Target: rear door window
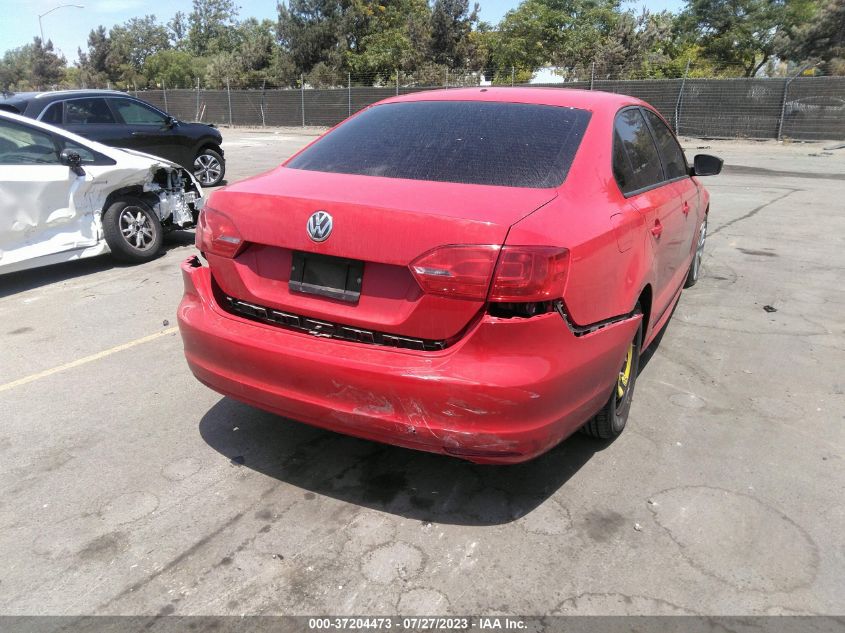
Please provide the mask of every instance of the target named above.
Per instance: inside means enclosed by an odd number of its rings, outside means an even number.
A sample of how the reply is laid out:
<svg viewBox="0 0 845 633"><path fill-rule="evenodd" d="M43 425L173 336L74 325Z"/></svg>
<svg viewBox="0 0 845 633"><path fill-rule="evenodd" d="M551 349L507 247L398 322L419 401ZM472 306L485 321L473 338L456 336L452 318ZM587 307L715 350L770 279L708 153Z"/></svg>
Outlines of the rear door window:
<svg viewBox="0 0 845 633"><path fill-rule="evenodd" d="M622 111L617 115L615 123L615 132L618 136L631 167L631 180L623 188L620 182L623 193L628 193L657 185L663 180L663 172L660 158L651 133L639 108L629 108Z"/></svg>
<svg viewBox="0 0 845 633"><path fill-rule="evenodd" d="M670 180L688 175L688 169L683 152L674 135L659 116L650 110L644 109L645 115L652 129L663 162L666 178Z"/></svg>
<svg viewBox="0 0 845 633"><path fill-rule="evenodd" d="M580 109L530 104L466 101L421 101L374 106L341 125L288 162L286 166L294 169L418 180L518 187L555 187L563 182L588 124L591 113Z"/></svg>
<svg viewBox="0 0 845 633"><path fill-rule="evenodd" d="M152 108L134 100L123 98L114 98L109 100L124 123L130 125L149 125L162 127L166 122L166 117L161 113Z"/></svg>
<svg viewBox="0 0 845 633"><path fill-rule="evenodd" d="M618 133L614 132L613 153L612 162L614 177L623 193L627 193L635 189L635 177L629 160L621 139Z"/></svg>
<svg viewBox="0 0 845 633"><path fill-rule="evenodd" d="M114 124L115 120L104 98L80 98L66 101L65 122L68 125Z"/></svg>
<svg viewBox="0 0 845 633"><path fill-rule="evenodd" d="M42 122L55 125L62 125L63 103L61 100L50 105L44 112L40 118Z"/></svg>

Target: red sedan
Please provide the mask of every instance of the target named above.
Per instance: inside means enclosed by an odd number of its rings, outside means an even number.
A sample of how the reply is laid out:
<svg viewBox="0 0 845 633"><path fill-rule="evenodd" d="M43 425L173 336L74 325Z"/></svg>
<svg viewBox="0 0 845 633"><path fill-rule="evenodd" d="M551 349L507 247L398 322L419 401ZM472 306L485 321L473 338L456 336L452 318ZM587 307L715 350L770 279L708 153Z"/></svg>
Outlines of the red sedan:
<svg viewBox="0 0 845 633"><path fill-rule="evenodd" d="M363 110L312 143L275 170L213 192L200 217L196 243L207 264L194 256L182 265L186 292L177 312L188 365L200 381L223 394L265 410L342 433L485 463L514 463L534 458L579 429L603 439L618 435L626 424L637 376L639 355L666 323L683 288L697 282L706 233L709 196L696 177L720 172L721 159L699 154L690 168L670 127L647 103L622 95L561 89L474 88L420 93L389 99Z"/></svg>

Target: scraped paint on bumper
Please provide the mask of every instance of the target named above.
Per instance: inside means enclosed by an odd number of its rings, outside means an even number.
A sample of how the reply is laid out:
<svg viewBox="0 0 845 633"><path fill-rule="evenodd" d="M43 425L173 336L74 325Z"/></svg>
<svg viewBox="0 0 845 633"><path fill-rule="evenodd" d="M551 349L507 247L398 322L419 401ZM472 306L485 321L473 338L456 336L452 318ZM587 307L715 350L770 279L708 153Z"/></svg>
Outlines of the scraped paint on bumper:
<svg viewBox="0 0 845 633"><path fill-rule="evenodd" d="M224 395L271 412L340 433L410 448L452 455L481 463L518 463L538 456L578 429L609 397L628 344L637 329L640 317L625 320L584 336L575 336L556 312L525 319L484 316L460 341L440 352L420 352L322 338L256 322L225 312L216 302L212 291L210 270L193 258L182 264L185 292L177 314L188 366L200 381Z"/></svg>

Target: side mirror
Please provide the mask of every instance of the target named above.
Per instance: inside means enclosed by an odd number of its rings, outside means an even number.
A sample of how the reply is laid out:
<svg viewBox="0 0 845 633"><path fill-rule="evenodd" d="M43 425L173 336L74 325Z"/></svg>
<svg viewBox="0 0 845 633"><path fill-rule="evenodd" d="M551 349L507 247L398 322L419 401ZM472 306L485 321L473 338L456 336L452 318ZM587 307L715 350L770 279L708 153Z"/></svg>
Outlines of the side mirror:
<svg viewBox="0 0 845 633"><path fill-rule="evenodd" d="M60 162L68 167L78 176L84 176L86 172L82 167L82 160L79 153L70 149L64 148L60 155Z"/></svg>
<svg viewBox="0 0 845 633"><path fill-rule="evenodd" d="M168 116L165 122L165 126L168 128L172 128L178 125L178 120L172 116Z"/></svg>
<svg viewBox="0 0 845 633"><path fill-rule="evenodd" d="M720 158L715 156L704 154L699 154L694 157L694 162L691 171L691 175L696 176L708 176L720 174L723 164L723 160Z"/></svg>

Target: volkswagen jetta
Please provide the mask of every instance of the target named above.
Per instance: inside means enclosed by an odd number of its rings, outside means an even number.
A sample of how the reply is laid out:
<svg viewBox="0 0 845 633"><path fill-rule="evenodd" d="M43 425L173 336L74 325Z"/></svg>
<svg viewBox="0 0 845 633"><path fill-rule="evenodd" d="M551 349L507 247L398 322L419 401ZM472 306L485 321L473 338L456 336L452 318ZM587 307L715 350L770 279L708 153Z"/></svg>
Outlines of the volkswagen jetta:
<svg viewBox="0 0 845 633"><path fill-rule="evenodd" d="M201 215L195 241L206 263L194 256L183 264L185 293L178 312L187 363L199 381L230 397L290 418L359 437L491 463L515 463L537 456L580 428L601 439L615 436L626 426L641 352L664 326L681 291L698 280L710 199L696 176L719 173L721 160L700 154L691 168L667 123L648 104L626 96L569 90L480 88L421 93L389 99L361 111L308 146L277 169L212 193Z"/></svg>

